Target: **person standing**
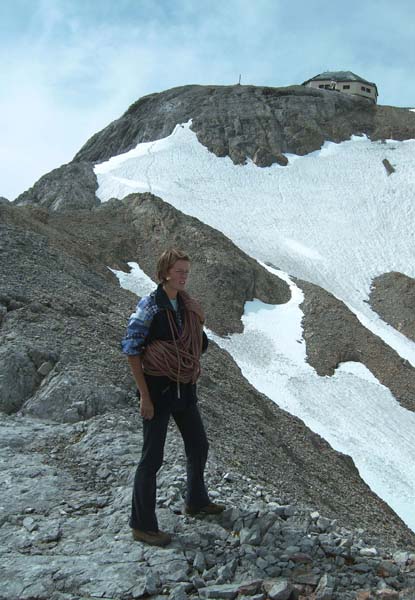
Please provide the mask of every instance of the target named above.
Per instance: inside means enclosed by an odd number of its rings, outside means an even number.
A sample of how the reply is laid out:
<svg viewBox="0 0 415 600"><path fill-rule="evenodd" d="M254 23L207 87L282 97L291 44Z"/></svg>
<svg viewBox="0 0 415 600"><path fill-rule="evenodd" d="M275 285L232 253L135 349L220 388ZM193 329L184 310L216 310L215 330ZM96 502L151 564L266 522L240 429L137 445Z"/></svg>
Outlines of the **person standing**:
<svg viewBox="0 0 415 600"><path fill-rule="evenodd" d="M183 438L187 462L187 487L185 513L190 515L203 514L219 514L226 506L211 502L204 481L204 473L209 446L204 427L197 405L196 383L200 373L200 356L208 348L208 338L203 330L204 314L200 304L186 292L185 288L190 271L190 260L187 254L178 249L172 248L162 253L157 264L158 287L149 295L141 298L129 320L126 334L121 343L122 350L127 356L137 388L137 394L140 399L140 413L143 418L143 440L142 455L135 474L129 523L134 539L153 545L164 546L171 542L171 534L159 530L156 512L156 477L163 461L163 454L169 419L172 414Z"/></svg>

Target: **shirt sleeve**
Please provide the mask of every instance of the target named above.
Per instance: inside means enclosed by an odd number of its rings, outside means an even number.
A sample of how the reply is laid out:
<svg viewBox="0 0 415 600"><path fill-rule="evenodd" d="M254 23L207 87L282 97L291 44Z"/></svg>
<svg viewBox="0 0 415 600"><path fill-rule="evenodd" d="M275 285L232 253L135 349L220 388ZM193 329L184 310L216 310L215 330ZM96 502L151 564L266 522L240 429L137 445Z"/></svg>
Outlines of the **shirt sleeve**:
<svg viewBox="0 0 415 600"><path fill-rule="evenodd" d="M135 310L131 315L128 322L127 329L125 337L121 341L121 348L123 353L127 355L142 355L144 351L146 339L154 316L157 311L157 307L150 296L144 296L138 303Z"/></svg>

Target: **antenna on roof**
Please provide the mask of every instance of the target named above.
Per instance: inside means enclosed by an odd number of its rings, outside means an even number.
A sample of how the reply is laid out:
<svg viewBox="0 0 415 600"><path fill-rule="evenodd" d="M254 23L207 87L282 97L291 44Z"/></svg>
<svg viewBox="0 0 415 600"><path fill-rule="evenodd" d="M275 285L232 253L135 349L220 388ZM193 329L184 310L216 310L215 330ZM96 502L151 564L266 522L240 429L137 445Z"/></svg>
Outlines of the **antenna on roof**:
<svg viewBox="0 0 415 600"><path fill-rule="evenodd" d="M239 74L239 78L238 85L241 85L241 74Z"/></svg>

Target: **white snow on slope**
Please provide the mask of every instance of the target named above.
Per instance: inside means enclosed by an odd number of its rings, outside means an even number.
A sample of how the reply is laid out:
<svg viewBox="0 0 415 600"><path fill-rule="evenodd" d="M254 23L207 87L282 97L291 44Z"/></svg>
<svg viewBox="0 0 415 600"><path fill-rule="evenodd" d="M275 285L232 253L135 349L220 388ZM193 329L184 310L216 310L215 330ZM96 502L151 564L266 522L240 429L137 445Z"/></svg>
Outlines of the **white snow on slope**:
<svg viewBox="0 0 415 600"><path fill-rule="evenodd" d="M415 366L415 344L386 324L372 311L366 302L373 277L394 270L415 277L415 203L412 198L415 187L415 141L381 143L355 137L341 144L325 143L321 150L302 157L291 155L288 167L257 168L250 160L245 166L235 166L229 158L218 158L198 142L189 124L177 126L169 137L153 142L139 144L135 149L94 167L99 185L97 194L103 202L112 197L121 198L132 192L151 191L183 212L193 216L221 231L249 255L264 262L270 262L290 274L318 284L345 302L361 321ZM381 162L386 156L398 170L389 178Z"/></svg>
<svg viewBox="0 0 415 600"><path fill-rule="evenodd" d="M306 361L305 348L301 326L302 312L299 306L303 298L302 292L285 273L266 267L273 273L289 283L292 295L290 302L282 305L269 305L257 300L246 303L243 318L244 330L242 334L234 334L224 339L207 329L208 337L230 353L248 381L286 411L300 418L315 432L328 441L333 448L352 457L361 476L373 491L391 506L410 528L415 529L415 463L414 459L415 435L415 415L400 406L388 390L362 364L344 362L333 377L319 377ZM149 293L155 286L136 263L128 263L132 268L130 274L114 271L123 287L141 296Z"/></svg>
<svg viewBox="0 0 415 600"><path fill-rule="evenodd" d="M220 230L252 257L278 265L286 272L318 284L345 301L366 326L382 337L402 355L415 364L415 344L381 321L365 302L372 278L381 273L396 269L414 278L414 211L412 197L415 182L414 155L415 142L373 143L364 138L356 138L341 144L325 144L321 151L302 157L290 156L289 167L258 168L251 162L244 166L235 166L229 158L218 158L201 145L187 125L177 127L169 138L139 146L96 167L100 198L122 197L133 191L152 191L177 208ZM299 416L335 448L352 456L365 480L415 530L415 517L411 511L414 501L414 415L399 406L387 389L380 385L364 367L344 364L332 378L319 378L304 361L291 356L301 335L284 328L284 314L278 312L281 307L247 303L244 319L245 332L222 341L252 384L288 411ZM284 341L277 349L269 334L271 321L276 332L286 331ZM386 156L398 170L389 178L381 162ZM248 356L244 350L256 339L265 342L265 350L258 341ZM252 314L262 315L256 321ZM379 447L386 450L379 456Z"/></svg>

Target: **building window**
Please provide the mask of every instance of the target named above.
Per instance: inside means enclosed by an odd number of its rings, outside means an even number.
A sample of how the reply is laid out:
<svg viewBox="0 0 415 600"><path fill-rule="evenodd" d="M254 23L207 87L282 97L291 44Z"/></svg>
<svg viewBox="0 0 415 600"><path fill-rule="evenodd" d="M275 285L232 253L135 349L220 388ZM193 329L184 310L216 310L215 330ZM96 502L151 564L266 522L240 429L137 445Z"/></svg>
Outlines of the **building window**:
<svg viewBox="0 0 415 600"><path fill-rule="evenodd" d="M323 85L319 85L319 88L323 89L325 86Z"/></svg>
<svg viewBox="0 0 415 600"><path fill-rule="evenodd" d="M350 89L350 85L343 85L343 89L345 90L346 89Z"/></svg>
<svg viewBox="0 0 415 600"><path fill-rule="evenodd" d="M368 93L372 93L371 92L370 88L369 88L362 86L361 85L361 90Z"/></svg>

